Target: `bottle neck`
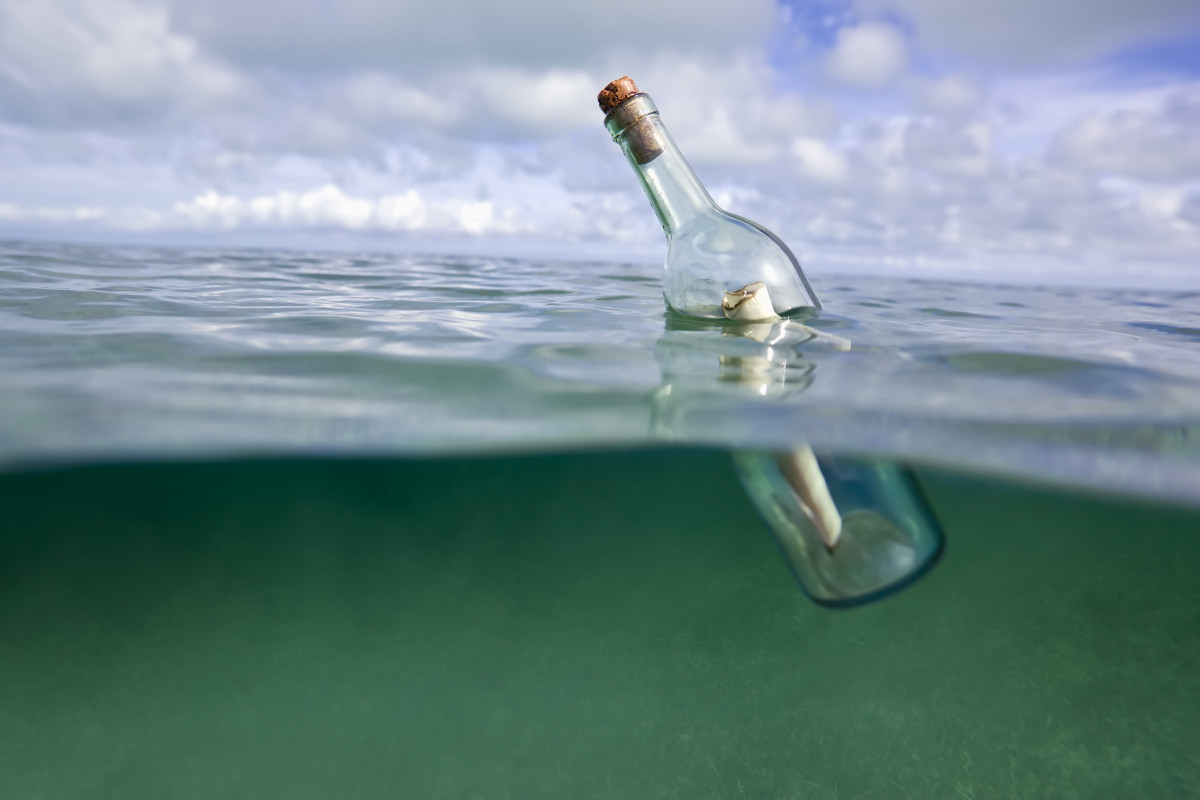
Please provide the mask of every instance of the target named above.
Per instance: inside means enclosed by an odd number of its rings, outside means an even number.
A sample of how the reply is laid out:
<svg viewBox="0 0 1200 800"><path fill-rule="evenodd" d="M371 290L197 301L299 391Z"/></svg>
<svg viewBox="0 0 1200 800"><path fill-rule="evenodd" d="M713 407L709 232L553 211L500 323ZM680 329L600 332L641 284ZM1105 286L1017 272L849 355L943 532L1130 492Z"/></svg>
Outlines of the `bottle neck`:
<svg viewBox="0 0 1200 800"><path fill-rule="evenodd" d="M615 142L619 145L635 171L668 238L685 227L698 217L718 211L717 207L682 155L660 118L657 109L647 95L636 94L625 101L606 116L605 124Z"/></svg>

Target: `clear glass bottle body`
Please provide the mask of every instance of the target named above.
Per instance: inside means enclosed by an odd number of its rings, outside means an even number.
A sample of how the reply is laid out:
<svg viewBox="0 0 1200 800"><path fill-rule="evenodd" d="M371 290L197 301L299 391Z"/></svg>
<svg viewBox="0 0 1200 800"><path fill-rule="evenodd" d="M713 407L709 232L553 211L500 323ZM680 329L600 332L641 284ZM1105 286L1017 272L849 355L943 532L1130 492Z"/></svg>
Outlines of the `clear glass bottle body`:
<svg viewBox="0 0 1200 800"><path fill-rule="evenodd" d="M777 414L781 405L797 407L791 399L817 381L822 349L848 350L852 343L788 319L751 325L670 317L655 349L664 384L655 394L651 421L655 435L666 441L708 441L732 431L761 449L733 451L733 461L745 492L774 537L801 589L816 603L830 607L851 607L880 600L916 582L935 565L944 547L944 535L910 468L894 460L815 451L791 430L782 433L772 446L759 421Z"/></svg>
<svg viewBox="0 0 1200 800"><path fill-rule="evenodd" d="M766 346L760 355L739 347L716 353L723 381L732 379L766 399L780 361L787 363L783 327L791 323L777 318L801 309L821 308L793 253L774 234L751 221L720 209L694 174L663 125L652 101L625 77L608 85L600 97L606 127L633 167L669 240L663 292L669 308L686 316L737 321L721 326L723 332L750 338ZM745 490L772 531L803 590L817 603L837 607L853 606L884 597L915 581L937 561L945 540L909 469L895 462L816 455L805 442L780 442L780 449L737 452L734 461ZM657 395L665 402L688 404L687 392L671 391L687 384L689 366L663 363L663 375L685 379L678 387L669 382ZM659 348L670 361L674 352L691 364L690 348ZM604 95L632 89L614 108ZM707 392L700 390L694 399L703 407ZM746 303L729 304L730 296L740 294ZM851 344L839 338L835 347L846 350ZM663 432L671 436L671 423L663 421Z"/></svg>
<svg viewBox="0 0 1200 800"><path fill-rule="evenodd" d="M822 456L817 462L810 449L805 446L782 452L735 452L734 463L747 494L771 529L800 587L818 604L833 607L857 606L886 597L915 582L938 561L944 546L944 535L908 467L895 462L847 457ZM809 497L812 487L799 486L788 464L803 453L820 469L820 490L835 508L839 527L836 544L832 546Z"/></svg>
<svg viewBox="0 0 1200 800"><path fill-rule="evenodd" d="M756 223L720 209L699 181L664 126L652 102L644 95L635 95L612 112L605 119L606 126L633 166L669 241L664 278L664 297L669 308L693 317L722 318L723 294L759 280L766 285L774 311L781 316L800 309L821 307L793 255L779 239Z"/></svg>

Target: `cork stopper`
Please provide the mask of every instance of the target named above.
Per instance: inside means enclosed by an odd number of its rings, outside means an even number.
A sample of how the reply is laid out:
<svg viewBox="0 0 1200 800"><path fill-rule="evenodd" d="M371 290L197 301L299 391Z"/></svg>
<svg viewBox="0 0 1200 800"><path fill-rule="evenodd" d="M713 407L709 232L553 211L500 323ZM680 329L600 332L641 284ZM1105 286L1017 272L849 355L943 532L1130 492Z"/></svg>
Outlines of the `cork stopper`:
<svg viewBox="0 0 1200 800"><path fill-rule="evenodd" d="M640 93L633 79L628 76L624 76L611 82L602 89L598 96L599 106L606 115L629 98Z"/></svg>

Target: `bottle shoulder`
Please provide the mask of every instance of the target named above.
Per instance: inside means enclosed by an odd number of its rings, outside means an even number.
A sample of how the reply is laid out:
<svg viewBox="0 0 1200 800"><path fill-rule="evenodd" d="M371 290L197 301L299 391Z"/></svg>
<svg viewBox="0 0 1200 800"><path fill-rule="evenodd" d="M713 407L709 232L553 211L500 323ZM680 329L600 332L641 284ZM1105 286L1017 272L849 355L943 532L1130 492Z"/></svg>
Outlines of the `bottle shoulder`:
<svg viewBox="0 0 1200 800"><path fill-rule="evenodd" d="M718 212L695 219L681 229L671 232L668 238L668 249L689 251L708 256L745 256L754 254L760 257L787 259L775 241L760 229L748 221L725 212Z"/></svg>
<svg viewBox="0 0 1200 800"><path fill-rule="evenodd" d="M664 292L671 307L696 316L713 316L720 313L724 292L732 292L751 283L761 281L767 288L775 311L782 314L800 307L818 307L796 260L779 239L751 221L722 211L694 220L670 236L665 266Z"/></svg>

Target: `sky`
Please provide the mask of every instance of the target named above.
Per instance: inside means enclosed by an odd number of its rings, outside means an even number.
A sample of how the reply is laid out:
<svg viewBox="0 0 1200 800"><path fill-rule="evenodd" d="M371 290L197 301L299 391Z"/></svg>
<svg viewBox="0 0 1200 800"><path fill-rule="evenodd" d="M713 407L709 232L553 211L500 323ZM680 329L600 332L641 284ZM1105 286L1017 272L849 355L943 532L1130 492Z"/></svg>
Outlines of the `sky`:
<svg viewBox="0 0 1200 800"><path fill-rule="evenodd" d="M689 162L720 205L764 224L790 243L809 270L1200 287L1200 4L1194 0L689 0L415 2L395 0L0 0L0 237L571 257L661 259L663 234L629 166L604 130L595 95L610 80L628 74L652 97Z"/></svg>

